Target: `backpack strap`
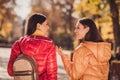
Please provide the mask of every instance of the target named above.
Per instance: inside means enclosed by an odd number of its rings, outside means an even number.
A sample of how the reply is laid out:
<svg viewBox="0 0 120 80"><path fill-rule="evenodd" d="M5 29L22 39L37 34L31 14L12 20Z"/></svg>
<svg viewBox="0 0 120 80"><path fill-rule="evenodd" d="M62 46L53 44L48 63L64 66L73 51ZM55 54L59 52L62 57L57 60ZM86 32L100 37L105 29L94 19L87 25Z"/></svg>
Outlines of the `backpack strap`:
<svg viewBox="0 0 120 80"><path fill-rule="evenodd" d="M20 53L23 53L21 47L20 46L20 42L18 42L19 50L20 48Z"/></svg>

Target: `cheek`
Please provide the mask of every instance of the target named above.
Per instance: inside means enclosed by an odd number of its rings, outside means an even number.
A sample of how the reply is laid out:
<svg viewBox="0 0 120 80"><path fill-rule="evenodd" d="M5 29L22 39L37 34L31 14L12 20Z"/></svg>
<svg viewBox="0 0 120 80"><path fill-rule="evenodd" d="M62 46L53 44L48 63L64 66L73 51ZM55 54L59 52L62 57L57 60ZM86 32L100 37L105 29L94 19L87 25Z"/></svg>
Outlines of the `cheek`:
<svg viewBox="0 0 120 80"><path fill-rule="evenodd" d="M84 38L85 34L85 32L84 31L80 31L76 34L77 38L77 39L81 39Z"/></svg>
<svg viewBox="0 0 120 80"><path fill-rule="evenodd" d="M78 35L80 36L83 35L83 31L78 31Z"/></svg>
<svg viewBox="0 0 120 80"><path fill-rule="evenodd" d="M46 31L46 27L44 25L42 28L42 31Z"/></svg>
<svg viewBox="0 0 120 80"><path fill-rule="evenodd" d="M76 32L76 38L79 39L80 39L81 35L81 32L77 31Z"/></svg>
<svg viewBox="0 0 120 80"><path fill-rule="evenodd" d="M47 34L49 30L47 27L48 26L44 27L44 32Z"/></svg>

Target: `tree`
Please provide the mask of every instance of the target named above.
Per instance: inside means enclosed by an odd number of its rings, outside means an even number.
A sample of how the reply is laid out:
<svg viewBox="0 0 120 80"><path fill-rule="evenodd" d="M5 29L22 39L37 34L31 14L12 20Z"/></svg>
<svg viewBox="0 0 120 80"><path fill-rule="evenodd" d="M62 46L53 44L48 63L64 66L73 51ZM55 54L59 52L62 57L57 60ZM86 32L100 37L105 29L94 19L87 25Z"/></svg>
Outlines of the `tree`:
<svg viewBox="0 0 120 80"><path fill-rule="evenodd" d="M119 17L119 11L118 7L116 3L117 0L108 0L110 6L111 16L113 24L114 37L115 41L115 53L120 53L120 30Z"/></svg>
<svg viewBox="0 0 120 80"><path fill-rule="evenodd" d="M6 42L11 42L12 40L11 31L12 33L12 24L14 20L14 16L15 16L12 11L13 11L12 2L13 1L7 0L0 0L0 41L1 43Z"/></svg>

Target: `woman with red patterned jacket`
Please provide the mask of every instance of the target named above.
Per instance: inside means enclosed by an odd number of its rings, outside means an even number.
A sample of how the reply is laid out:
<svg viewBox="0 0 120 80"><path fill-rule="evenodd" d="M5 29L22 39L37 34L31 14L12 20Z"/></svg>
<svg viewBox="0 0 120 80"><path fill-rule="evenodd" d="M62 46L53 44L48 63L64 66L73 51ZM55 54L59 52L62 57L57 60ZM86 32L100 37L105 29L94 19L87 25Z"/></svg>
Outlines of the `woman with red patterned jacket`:
<svg viewBox="0 0 120 80"><path fill-rule="evenodd" d="M12 47L11 54L8 65L8 74L11 76L13 76L13 63L15 60L20 54L20 50L19 45L20 45L22 51L25 55L29 56L33 56L35 58L38 68L38 70L39 80L57 80L57 66L56 55L56 51L55 46L51 39L47 37L49 28L47 20L45 16L41 14L33 14L29 19L28 21L27 28L26 36L21 37L21 38L14 43Z"/></svg>

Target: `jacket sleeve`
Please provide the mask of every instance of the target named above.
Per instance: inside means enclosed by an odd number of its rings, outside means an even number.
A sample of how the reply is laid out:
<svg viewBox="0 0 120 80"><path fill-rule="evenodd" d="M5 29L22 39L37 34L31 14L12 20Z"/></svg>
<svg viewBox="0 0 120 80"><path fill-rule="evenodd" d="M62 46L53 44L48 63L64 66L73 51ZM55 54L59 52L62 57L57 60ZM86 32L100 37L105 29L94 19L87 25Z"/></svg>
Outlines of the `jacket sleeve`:
<svg viewBox="0 0 120 80"><path fill-rule="evenodd" d="M7 71L10 76L13 76L13 64L15 60L20 53L19 47L18 46L18 42L16 41L13 45L11 51L10 59L9 60L7 68Z"/></svg>
<svg viewBox="0 0 120 80"><path fill-rule="evenodd" d="M69 56L65 54L60 56L62 57L62 59L65 69L69 76L73 79L80 79L84 73L88 65L89 60L90 56L90 53L88 53L85 51L81 50L81 51L74 53L73 57L73 61L70 61L70 60Z"/></svg>
<svg viewBox="0 0 120 80"><path fill-rule="evenodd" d="M47 60L47 70L48 80L57 80L57 66L56 53L56 49L53 43L50 48L49 53Z"/></svg>

